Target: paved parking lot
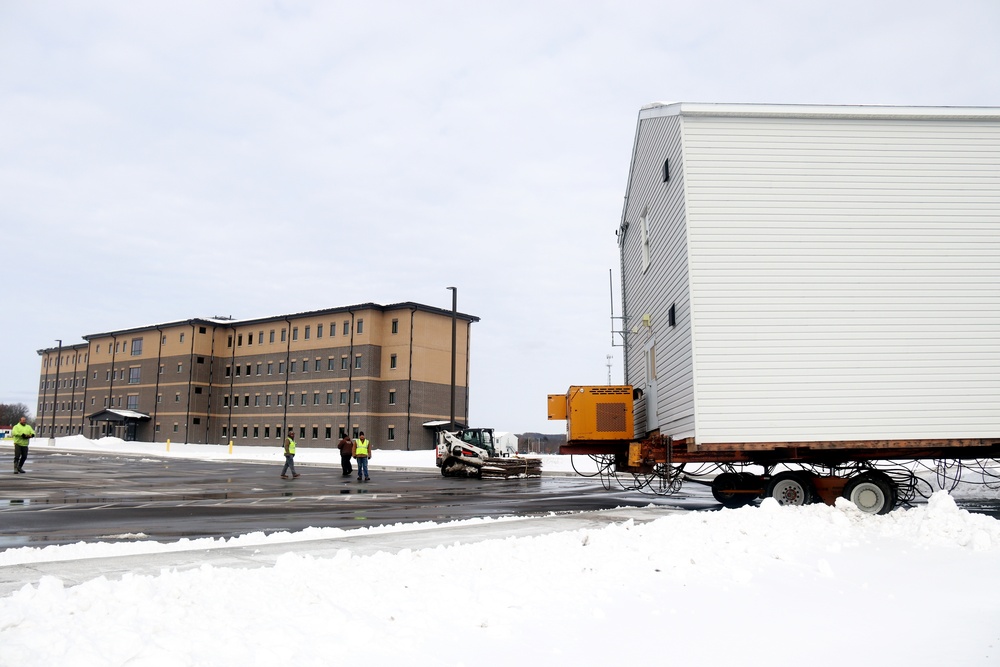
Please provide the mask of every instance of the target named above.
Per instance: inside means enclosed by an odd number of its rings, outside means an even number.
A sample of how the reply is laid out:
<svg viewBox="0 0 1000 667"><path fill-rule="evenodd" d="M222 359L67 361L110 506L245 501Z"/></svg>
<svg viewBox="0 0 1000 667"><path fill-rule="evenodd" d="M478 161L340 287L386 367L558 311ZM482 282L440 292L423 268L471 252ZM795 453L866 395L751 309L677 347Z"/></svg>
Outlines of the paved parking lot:
<svg viewBox="0 0 1000 667"><path fill-rule="evenodd" d="M537 479L481 480L442 477L436 470L387 471L373 466L371 482L359 484L354 477L342 477L339 467L299 465L300 478L286 481L279 477L280 465L32 450L24 475L0 476L0 548L70 543L80 541L147 539L169 542L183 537L230 537L251 532L297 531L308 527L355 527L425 521L439 522L476 517L541 516L551 512L574 512L653 504L698 509L718 507L707 493L695 486L693 494L660 499L633 492L606 491L596 479L562 476Z"/></svg>

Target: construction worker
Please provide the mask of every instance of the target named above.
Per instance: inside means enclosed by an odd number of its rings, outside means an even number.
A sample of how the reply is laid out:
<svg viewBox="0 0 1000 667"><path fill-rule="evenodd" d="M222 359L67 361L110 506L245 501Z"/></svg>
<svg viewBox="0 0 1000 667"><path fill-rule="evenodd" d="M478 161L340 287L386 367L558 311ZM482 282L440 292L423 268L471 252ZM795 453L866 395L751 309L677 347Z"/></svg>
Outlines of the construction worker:
<svg viewBox="0 0 1000 667"><path fill-rule="evenodd" d="M365 437L364 431L359 431L359 437L354 440L352 453L358 464L358 481L364 480L365 482L370 481L368 470L368 462L371 456L370 442Z"/></svg>
<svg viewBox="0 0 1000 667"><path fill-rule="evenodd" d="M294 429L289 427L287 436L284 442L284 446L285 464L282 470L281 479L288 479L287 473L290 468L293 479L301 476L295 471L294 458L296 448L296 444L294 440Z"/></svg>
<svg viewBox="0 0 1000 667"><path fill-rule="evenodd" d="M28 455L28 447L31 438L35 437L35 433L31 425L27 424L26 417L22 416L18 424L13 427L12 432L15 447L14 460L14 474L26 474L23 467Z"/></svg>

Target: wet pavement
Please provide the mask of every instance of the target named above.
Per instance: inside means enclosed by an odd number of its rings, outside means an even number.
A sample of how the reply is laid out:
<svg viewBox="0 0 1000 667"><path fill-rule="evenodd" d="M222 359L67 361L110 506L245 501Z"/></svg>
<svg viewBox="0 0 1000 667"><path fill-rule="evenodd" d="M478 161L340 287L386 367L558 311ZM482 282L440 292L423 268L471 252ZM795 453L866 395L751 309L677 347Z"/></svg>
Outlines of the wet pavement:
<svg viewBox="0 0 1000 667"><path fill-rule="evenodd" d="M702 509L718 507L704 488L692 487L692 493L664 498L633 492L605 490L599 480L570 476L545 476L540 479L482 480L442 477L436 469L385 470L372 466L370 483L342 476L339 467L299 466L300 477L291 481L279 478L280 464L199 460L49 451L33 451L26 467L27 475L0 476L0 549L22 546L41 546L88 541L132 541L138 537L158 541L205 537L232 537L252 532L298 531L311 526L348 528L428 521L439 522L478 517L532 516L650 505Z"/></svg>

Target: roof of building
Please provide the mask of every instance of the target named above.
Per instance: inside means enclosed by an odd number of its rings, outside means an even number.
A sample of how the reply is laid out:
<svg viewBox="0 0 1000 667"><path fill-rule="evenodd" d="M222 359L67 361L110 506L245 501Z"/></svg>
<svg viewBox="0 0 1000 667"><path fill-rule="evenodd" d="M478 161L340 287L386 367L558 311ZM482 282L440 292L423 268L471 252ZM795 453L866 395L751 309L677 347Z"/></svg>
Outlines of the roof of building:
<svg viewBox="0 0 1000 667"><path fill-rule="evenodd" d="M386 305L367 303L255 318L240 319L219 317L200 317L163 323L140 326L89 334L82 336L85 341L110 336L115 336L186 325L191 326L200 324L227 328L310 317L371 310L386 312L398 310L415 310L450 317L453 311L413 302L404 302ZM479 322L480 317L459 312L455 314L458 319L470 322ZM38 355L49 353L59 348L38 349ZM74 347L87 347L90 343L81 343Z"/></svg>
<svg viewBox="0 0 1000 667"><path fill-rule="evenodd" d="M106 408L87 416L89 420L104 421L112 421L121 422L129 419L146 420L150 419L150 415L135 411L126 409L124 410L120 409Z"/></svg>
<svg viewBox="0 0 1000 667"><path fill-rule="evenodd" d="M943 119L1000 120L1000 107L906 106L876 105L823 105L801 104L752 104L653 102L642 107L639 117L644 119L665 116L716 116L774 118L789 117L880 119L904 118L911 119Z"/></svg>

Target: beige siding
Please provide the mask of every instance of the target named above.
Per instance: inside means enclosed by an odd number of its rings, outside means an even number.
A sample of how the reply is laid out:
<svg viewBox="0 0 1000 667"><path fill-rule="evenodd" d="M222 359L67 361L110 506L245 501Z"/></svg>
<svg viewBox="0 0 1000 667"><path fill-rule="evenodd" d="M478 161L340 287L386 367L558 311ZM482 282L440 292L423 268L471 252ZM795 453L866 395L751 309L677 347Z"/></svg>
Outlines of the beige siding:
<svg viewBox="0 0 1000 667"><path fill-rule="evenodd" d="M993 119L906 118L902 117L683 118L693 330L697 373L697 440L704 443L865 439L976 438L1000 434L1000 197L1000 121Z"/></svg>

